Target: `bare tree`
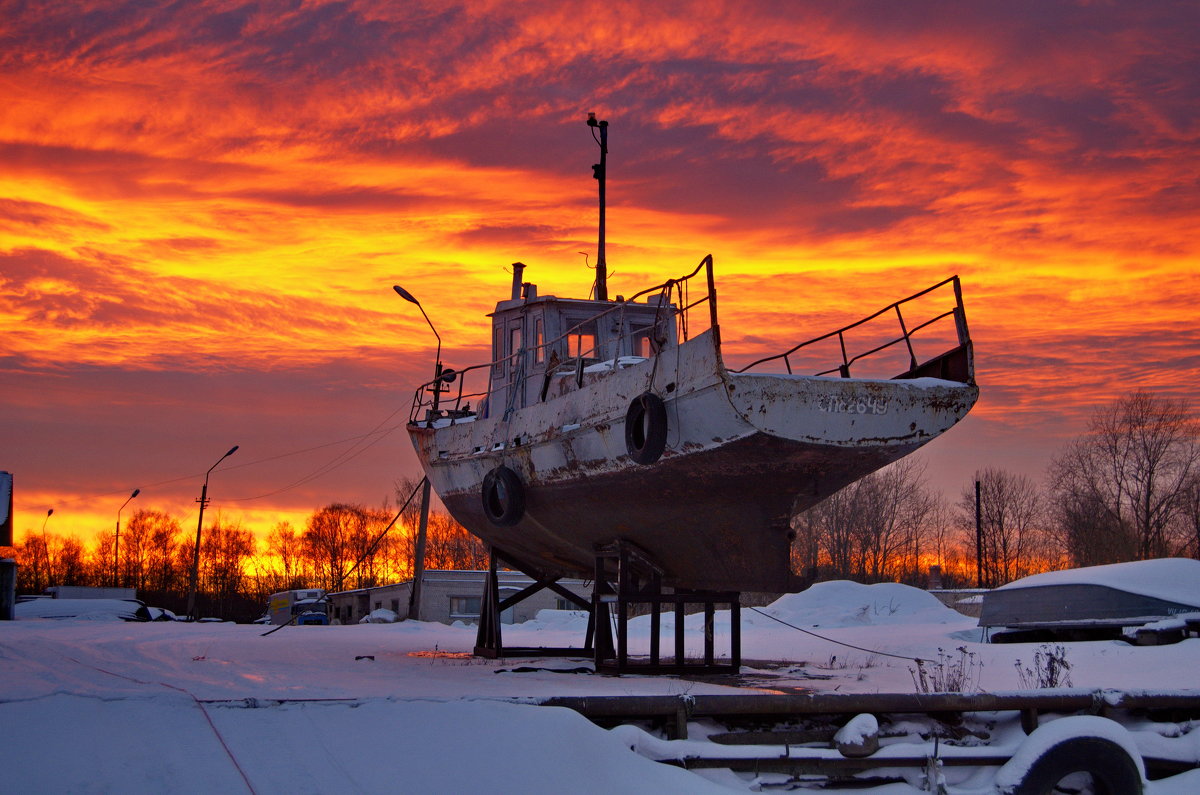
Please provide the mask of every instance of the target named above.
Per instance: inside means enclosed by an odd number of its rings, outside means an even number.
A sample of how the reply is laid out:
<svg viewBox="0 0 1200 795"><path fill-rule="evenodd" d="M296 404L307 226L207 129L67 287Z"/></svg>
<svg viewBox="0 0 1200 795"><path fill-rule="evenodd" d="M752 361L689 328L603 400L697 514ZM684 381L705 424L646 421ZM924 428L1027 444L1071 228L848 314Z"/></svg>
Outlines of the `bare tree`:
<svg viewBox="0 0 1200 795"><path fill-rule="evenodd" d="M60 541L55 574L57 579L57 584L70 586L77 585L85 585L88 580L88 569L85 552L83 545L77 538L69 537Z"/></svg>
<svg viewBox="0 0 1200 795"><path fill-rule="evenodd" d="M149 533L149 542L145 557L145 589L158 594L163 594L177 590L182 593L186 569L178 568L179 551L186 548L182 526L177 519L163 512L155 512L147 518Z"/></svg>
<svg viewBox="0 0 1200 795"><path fill-rule="evenodd" d="M363 560L354 570L352 587L365 587L374 583L376 578L374 552L368 554L371 543L387 521L380 521L379 516L358 505L332 504L310 515L303 538L303 549L314 565L314 574L324 589L335 591L343 590L348 584L343 581L358 560Z"/></svg>
<svg viewBox="0 0 1200 795"><path fill-rule="evenodd" d="M264 589L268 594L291 589L298 589L306 586L311 566L305 565L307 561L304 552L302 539L291 524L285 521L276 524L267 535L265 552L278 564Z"/></svg>
<svg viewBox="0 0 1200 795"><path fill-rule="evenodd" d="M1200 430L1188 404L1139 390L1098 409L1090 422L1087 433L1073 442L1051 462L1050 473L1060 534L1076 562L1111 562L1179 554L1191 540L1190 533L1185 537L1181 530L1188 487L1200 468Z"/></svg>
<svg viewBox="0 0 1200 795"><path fill-rule="evenodd" d="M924 527L937 502L924 484L924 466L915 460L905 459L880 471L867 476L846 487L794 519L793 526L797 534L792 546L802 560L815 558L823 576L875 581L890 580L914 575L918 569Z"/></svg>
<svg viewBox="0 0 1200 795"><path fill-rule="evenodd" d="M1198 471L1194 472L1181 492L1178 513L1176 517L1177 527L1175 532L1184 548L1179 554L1189 554L1193 557L1200 558L1200 466Z"/></svg>
<svg viewBox="0 0 1200 795"><path fill-rule="evenodd" d="M963 537L960 519L956 510L938 494L925 523L923 535L925 543L924 552L928 561L935 564L940 568L943 587L951 588L968 586L975 584L974 562L974 544L972 540L969 555Z"/></svg>
<svg viewBox="0 0 1200 795"><path fill-rule="evenodd" d="M470 569L477 570L486 568L489 562L487 545L480 539L472 534L445 512L432 512L429 523L426 554L426 568L437 569Z"/></svg>
<svg viewBox="0 0 1200 795"><path fill-rule="evenodd" d="M796 534L792 547L801 550L800 554L806 562L813 579L854 577L855 561L855 517L858 512L857 491L846 487L795 517L792 524Z"/></svg>
<svg viewBox="0 0 1200 795"><path fill-rule="evenodd" d="M980 544L982 555L979 561L984 587L995 587L1047 568L1047 549L1042 496L1033 481L1026 476L992 468L976 472L974 480L980 484ZM960 520L967 542L976 538L976 498L973 482L963 489L958 505Z"/></svg>
<svg viewBox="0 0 1200 795"><path fill-rule="evenodd" d="M15 544L14 551L18 562L17 575L17 588L20 593L41 593L52 583L51 579L47 539L46 535L35 535L31 533L26 536L25 541Z"/></svg>
<svg viewBox="0 0 1200 795"><path fill-rule="evenodd" d="M234 601L245 592L245 565L254 556L255 548L254 538L251 531L243 529L239 523L226 523L219 516L207 530L202 540L201 555L200 590L213 600L215 610L220 617L227 615Z"/></svg>

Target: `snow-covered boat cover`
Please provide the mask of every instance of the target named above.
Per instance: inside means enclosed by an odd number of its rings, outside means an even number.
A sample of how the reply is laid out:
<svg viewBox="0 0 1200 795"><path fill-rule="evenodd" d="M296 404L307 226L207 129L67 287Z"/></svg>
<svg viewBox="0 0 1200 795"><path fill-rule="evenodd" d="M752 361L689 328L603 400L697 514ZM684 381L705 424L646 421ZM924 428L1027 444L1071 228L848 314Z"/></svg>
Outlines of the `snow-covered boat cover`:
<svg viewBox="0 0 1200 795"><path fill-rule="evenodd" d="M1200 607L1200 561L1184 558L1161 558L1047 572L1019 579L995 589L999 591L1050 586L1073 585L1093 585L1176 603Z"/></svg>

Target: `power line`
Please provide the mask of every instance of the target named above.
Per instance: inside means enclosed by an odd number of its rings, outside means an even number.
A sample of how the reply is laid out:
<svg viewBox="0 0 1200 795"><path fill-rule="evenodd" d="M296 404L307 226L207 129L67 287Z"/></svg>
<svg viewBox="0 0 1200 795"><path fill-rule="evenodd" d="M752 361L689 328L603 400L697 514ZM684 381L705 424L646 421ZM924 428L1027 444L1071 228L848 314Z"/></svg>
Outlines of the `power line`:
<svg viewBox="0 0 1200 795"><path fill-rule="evenodd" d="M292 483L274 490L250 497L234 498L225 498L225 502L240 502L251 501L282 493L312 481L340 467L354 459L401 426L393 426L381 431L373 431L358 437L360 441L372 435L378 435L375 439L357 449L352 447Z"/></svg>
<svg viewBox="0 0 1200 795"><path fill-rule="evenodd" d="M405 423L382 427L402 410L398 409L387 416L368 432L349 437L228 466L226 470L242 469L351 442L359 443L322 464L301 479L279 489L252 497L236 498L224 498L223 502L250 501L281 493L313 480L348 462L399 428L404 427ZM128 489L124 487L118 490L83 495L55 503L55 508L101 497L124 494ZM143 491L162 486L202 477L202 472L174 477L152 482L141 487ZM363 441L373 439L356 450Z"/></svg>
<svg viewBox="0 0 1200 795"><path fill-rule="evenodd" d="M869 649L833 639L791 624L754 607L748 607L748 609L798 631L828 642L871 654L907 660L920 664L933 661L924 659Z"/></svg>

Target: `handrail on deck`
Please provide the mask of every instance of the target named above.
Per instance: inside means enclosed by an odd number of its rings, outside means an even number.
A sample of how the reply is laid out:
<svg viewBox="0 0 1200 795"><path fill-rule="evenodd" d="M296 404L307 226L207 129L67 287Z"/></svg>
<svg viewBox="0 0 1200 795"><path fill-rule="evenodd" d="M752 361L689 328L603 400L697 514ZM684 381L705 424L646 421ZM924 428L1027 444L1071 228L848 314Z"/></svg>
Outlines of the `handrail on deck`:
<svg viewBox="0 0 1200 795"><path fill-rule="evenodd" d="M793 374L791 356L801 349L837 336L842 358L842 364L812 375L821 376L837 373L846 378L850 378L850 365L902 342L906 345L910 363L910 370L916 370L919 365L912 341L916 333L947 317L954 317L959 346L970 343L963 307L959 277L954 275L936 284L886 306L872 314L846 326L800 343L783 352L759 359L738 369L730 369L734 373L742 373L763 364L782 359L788 373ZM845 336L848 331L863 325L889 312L894 310L901 332L900 336L852 357L848 355ZM909 329L906 325L901 306L947 285L954 285L955 307Z"/></svg>
<svg viewBox="0 0 1200 795"><path fill-rule="evenodd" d="M511 395L524 388L528 380L535 377L547 378L541 393L543 400L552 374L575 370L581 380L583 367L598 360L594 355L601 344L600 334L596 334L596 344L591 348L557 362L552 371L549 366L551 347L577 333L582 328L626 307L646 295L660 293L655 320L651 327L656 339L660 339L658 329L670 322L676 322L678 336L684 341L688 340L690 310L704 303L709 303L710 328L717 329L716 295L712 255L708 253L691 272L647 288L619 302L611 302L610 306L573 326L558 336L539 345L521 347L516 354L522 373L506 384ZM474 412L469 408L470 402L489 400L497 390L492 382L497 364L515 358L511 355L483 363L475 364L453 372L453 379L459 381L454 399L438 401L444 406L452 406L433 415L424 409L432 409L433 401L425 397L436 389L442 395L454 390L444 376L424 383L415 390L409 420L410 424L420 421L431 423L436 419L468 416ZM484 390L466 393L467 374L484 369L488 370L488 387ZM540 360L547 363L546 373L537 375L524 373L526 356L531 351L542 351ZM688 286L703 268L706 272L706 294L693 301L689 300ZM616 338L618 342L628 336L621 323L622 334ZM672 304L672 295L679 295L679 304Z"/></svg>

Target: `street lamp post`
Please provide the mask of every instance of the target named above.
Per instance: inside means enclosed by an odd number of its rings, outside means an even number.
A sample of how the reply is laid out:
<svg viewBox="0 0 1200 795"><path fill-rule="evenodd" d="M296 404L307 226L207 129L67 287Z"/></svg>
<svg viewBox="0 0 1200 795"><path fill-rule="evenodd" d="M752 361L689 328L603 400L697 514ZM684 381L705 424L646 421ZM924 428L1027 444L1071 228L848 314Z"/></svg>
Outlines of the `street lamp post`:
<svg viewBox="0 0 1200 795"><path fill-rule="evenodd" d="M414 620L420 620L421 593L431 496L431 485L427 476L423 482L419 524L414 555L414 576L411 590L408 617ZM394 285L393 289L402 298L418 306L438 341L435 357L435 376L433 384L432 406L428 415L429 424L437 414L443 374L440 356L441 338L419 301L414 296L399 285Z"/></svg>
<svg viewBox="0 0 1200 795"><path fill-rule="evenodd" d="M46 534L46 525L50 516L54 513L54 508L48 509L41 528L41 534L43 542L43 552L45 557L46 565L47 585L52 585L52 570L49 549Z"/></svg>
<svg viewBox="0 0 1200 795"><path fill-rule="evenodd" d="M117 514L114 542L113 587L119 587L119 545L120 523L121 512L128 503L139 495L141 489L135 489L126 500L119 508Z"/></svg>
<svg viewBox="0 0 1200 795"><path fill-rule="evenodd" d="M433 395L433 409L436 413L438 406L439 396L441 389L442 366L440 355L442 342L440 336L419 301L410 293L399 285L394 285L393 290L405 300L417 305L423 316L437 339L437 347L435 355L435 373Z"/></svg>
<svg viewBox="0 0 1200 795"><path fill-rule="evenodd" d="M198 523L189 580L189 594L187 606L187 614L190 620L196 620L195 605L197 588L199 555L202 525L204 509L208 501L207 490L209 475L224 459L236 452L239 446L235 445L207 470L201 494L198 500L200 506Z"/></svg>

